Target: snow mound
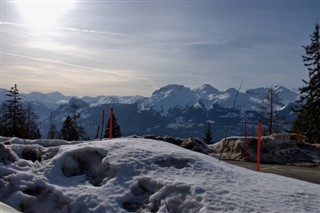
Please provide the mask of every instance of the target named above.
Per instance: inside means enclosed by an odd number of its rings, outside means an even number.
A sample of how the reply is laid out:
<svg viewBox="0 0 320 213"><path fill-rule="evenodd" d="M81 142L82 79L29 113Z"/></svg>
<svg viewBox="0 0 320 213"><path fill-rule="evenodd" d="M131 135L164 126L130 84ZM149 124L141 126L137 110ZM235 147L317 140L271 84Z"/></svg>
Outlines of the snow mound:
<svg viewBox="0 0 320 213"><path fill-rule="evenodd" d="M315 144L310 144L306 142L307 138L301 135L297 134L282 133L280 134L275 134L268 136L261 137L261 162L264 163L290 164L297 165L307 164L316 165L320 165L320 147ZM214 151L213 156L219 156L223 149L222 158L223 159L240 160L244 160L245 156L245 146L244 137L230 137L210 146ZM248 161L256 161L257 147L257 137L247 137L248 151Z"/></svg>
<svg viewBox="0 0 320 213"><path fill-rule="evenodd" d="M1 156L0 167L0 201L6 203L23 212L153 212L318 212L320 208L318 200L320 195L320 185L309 183L271 174L259 173L230 165L204 154L188 150L172 144L150 139L132 138L127 138L99 141L90 141L78 143L69 143L60 141L7 139L0 142L0 152Z"/></svg>

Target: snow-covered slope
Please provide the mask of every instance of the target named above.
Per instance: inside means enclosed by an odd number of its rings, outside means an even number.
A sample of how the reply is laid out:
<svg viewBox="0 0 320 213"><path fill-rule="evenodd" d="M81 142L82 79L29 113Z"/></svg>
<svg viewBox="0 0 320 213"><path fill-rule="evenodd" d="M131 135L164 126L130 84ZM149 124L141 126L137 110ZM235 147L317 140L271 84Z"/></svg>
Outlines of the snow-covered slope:
<svg viewBox="0 0 320 213"><path fill-rule="evenodd" d="M75 143L62 141L46 140L27 141L14 138L1 138L0 149L0 200L24 212L319 212L320 185L305 182L271 174L259 173L230 165L203 154L193 152L165 142L135 138L126 138L102 141L82 142Z"/></svg>
<svg viewBox="0 0 320 213"><path fill-rule="evenodd" d="M89 103L90 103L91 108L92 107L107 104L132 104L137 102L145 98L142 96L104 96L92 97L86 96L81 99Z"/></svg>

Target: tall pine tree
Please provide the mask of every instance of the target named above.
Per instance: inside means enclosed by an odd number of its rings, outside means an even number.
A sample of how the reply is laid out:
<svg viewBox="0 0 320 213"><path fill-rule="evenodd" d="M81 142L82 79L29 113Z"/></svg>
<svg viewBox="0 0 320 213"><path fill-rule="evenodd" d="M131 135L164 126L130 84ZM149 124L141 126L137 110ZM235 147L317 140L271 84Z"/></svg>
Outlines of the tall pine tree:
<svg viewBox="0 0 320 213"><path fill-rule="evenodd" d="M299 88L300 94L300 98L301 108L297 110L297 119L294 124L294 131L303 134L308 137L311 143L320 143L320 39L319 24L317 23L315 27L315 31L310 35L311 40L311 44L303 47L305 50L305 55L302 56L304 64L308 71L309 80L303 80L305 86Z"/></svg>
<svg viewBox="0 0 320 213"><path fill-rule="evenodd" d="M60 131L60 137L64 140L71 141L75 141L79 140L79 135L74 125L74 121L72 120L71 116L67 116L67 117L63 123L62 127Z"/></svg>
<svg viewBox="0 0 320 213"><path fill-rule="evenodd" d="M211 127L210 123L208 121L207 126L207 127L204 133L203 141L207 144L212 144L213 142Z"/></svg>
<svg viewBox="0 0 320 213"><path fill-rule="evenodd" d="M71 117L73 121L74 125L75 128L79 137L79 140L83 140L87 138L86 135L86 133L84 127L82 126L81 125L79 121L81 117L81 115L79 111L80 107L80 104L78 100L77 99L73 99L71 103L70 110L71 108Z"/></svg>
<svg viewBox="0 0 320 213"><path fill-rule="evenodd" d="M21 98L16 83L9 91L6 95L8 99L6 102L7 104L7 112L5 115L5 117L7 125L7 136L11 136L22 137L23 135L23 129L22 131L23 125L23 106L21 102Z"/></svg>

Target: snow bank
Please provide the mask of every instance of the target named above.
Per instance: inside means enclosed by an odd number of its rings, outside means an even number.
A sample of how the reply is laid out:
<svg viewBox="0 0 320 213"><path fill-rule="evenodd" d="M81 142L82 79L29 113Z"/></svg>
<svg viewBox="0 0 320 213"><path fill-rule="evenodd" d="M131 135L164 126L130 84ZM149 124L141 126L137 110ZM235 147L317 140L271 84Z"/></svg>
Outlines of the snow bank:
<svg viewBox="0 0 320 213"><path fill-rule="evenodd" d="M125 138L111 140L74 143L60 141L42 140L27 141L15 138L0 141L1 158L0 165L0 201L6 203L23 212L170 212L319 212L320 185L309 183L271 174L259 173L230 165L203 154L187 150L172 144L149 139Z"/></svg>
<svg viewBox="0 0 320 213"><path fill-rule="evenodd" d="M297 134L282 133L280 134L275 134L268 136L261 137L261 162L264 163L292 164L297 165L307 164L310 165L320 165L320 147L315 144L310 144L306 142L308 140L304 136ZM222 159L243 160L245 156L245 152L244 137L230 137L210 146L214 151L213 156L219 156L223 149ZM257 137L247 137L248 151L248 161L256 161L257 147Z"/></svg>
<svg viewBox="0 0 320 213"><path fill-rule="evenodd" d="M0 202L0 212L3 213L21 213L21 212L16 210L13 208L9 206L4 203Z"/></svg>

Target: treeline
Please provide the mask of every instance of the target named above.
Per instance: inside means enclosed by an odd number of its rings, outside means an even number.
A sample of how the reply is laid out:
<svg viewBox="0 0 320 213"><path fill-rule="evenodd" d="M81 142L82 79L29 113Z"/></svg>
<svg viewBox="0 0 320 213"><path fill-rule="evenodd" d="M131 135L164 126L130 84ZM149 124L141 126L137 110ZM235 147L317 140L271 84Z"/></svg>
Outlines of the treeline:
<svg viewBox="0 0 320 213"><path fill-rule="evenodd" d="M0 121L1 119L0 128L0 133L2 136L23 138L36 139L41 137L40 131L38 127L37 121L39 117L34 111L34 106L30 103L22 104L21 99L17 85L14 85L9 91L7 95L6 93L7 100L1 104L0 113Z"/></svg>
<svg viewBox="0 0 320 213"><path fill-rule="evenodd" d="M84 128L80 123L79 120L81 116L81 114L79 111L80 106L77 102L72 102L70 108L70 115L67 116L63 123L60 131L58 132L54 123L51 121L50 127L48 133L48 138L51 139L61 139L71 141L85 140L89 140L90 138L88 137ZM105 138L117 138L122 137L120 126L114 114L112 114L112 130L111 132L112 136L110 136L110 124L111 122L109 117L108 121L107 121L105 130L103 134L104 139ZM95 138L98 139L100 134L99 135L99 131L100 127L99 127Z"/></svg>
<svg viewBox="0 0 320 213"><path fill-rule="evenodd" d="M16 137L30 139L37 139L41 137L40 130L38 125L38 121L39 117L34 110L34 106L30 102L24 103L22 101L16 83L8 92L6 95L6 100L2 102L0 109L0 135L7 137ZM52 121L50 127L47 138L52 139L61 139L70 141L87 140L90 138L87 135L85 130L79 121L81 115L79 112L80 105L75 102L71 104L70 116L69 114L63 122L63 123L61 128L59 132L56 127ZM116 118L113 113L112 132L112 137L114 138L121 137L121 130ZM105 133L102 135L106 138L109 138L110 128L110 118L106 124Z"/></svg>
<svg viewBox="0 0 320 213"><path fill-rule="evenodd" d="M63 123L60 131L57 131L56 127L52 121L52 118L48 134L48 138L51 139L61 139L71 141L86 140L90 138L88 138L84 128L81 125L79 121L81 115L79 112L80 105L75 102L74 101L71 105L70 110L70 115L68 115L65 119Z"/></svg>

